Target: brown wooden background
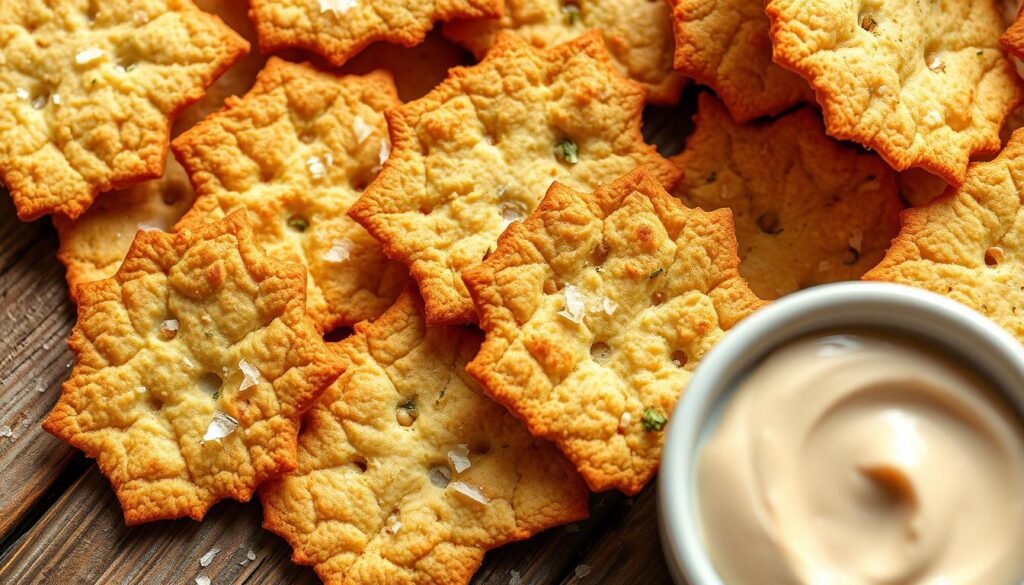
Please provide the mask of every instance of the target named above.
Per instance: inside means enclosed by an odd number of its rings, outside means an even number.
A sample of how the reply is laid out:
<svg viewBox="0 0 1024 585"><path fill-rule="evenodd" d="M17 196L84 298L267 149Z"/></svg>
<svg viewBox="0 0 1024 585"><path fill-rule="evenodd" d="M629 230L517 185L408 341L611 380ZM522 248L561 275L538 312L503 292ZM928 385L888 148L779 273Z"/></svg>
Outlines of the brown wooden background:
<svg viewBox="0 0 1024 585"><path fill-rule="evenodd" d="M0 191L0 428L10 427L12 435L0 438L0 584L51 583L62 585L94 583L194 584L198 575L210 576L212 584L252 584L319 583L313 571L290 563L290 549L283 540L262 529L259 503L223 502L214 507L202 523L186 520L157 522L129 529L124 526L120 507L107 482L91 461L43 431L39 423L58 398L61 383L68 377L73 358L65 342L77 315L66 294L63 268L56 259L57 237L47 218L27 225L18 221L8 197ZM473 582L477 584L509 584L517 571L524 585L602 583L653 585L670 583L657 536L655 491L653 484L634 499L611 493L592 496L590 519L490 552ZM649 108L645 115L645 135L666 154L678 153L689 130L697 90L688 88L678 108ZM221 551L205 569L198 560L214 547ZM257 560L247 562L248 551L254 551Z"/></svg>

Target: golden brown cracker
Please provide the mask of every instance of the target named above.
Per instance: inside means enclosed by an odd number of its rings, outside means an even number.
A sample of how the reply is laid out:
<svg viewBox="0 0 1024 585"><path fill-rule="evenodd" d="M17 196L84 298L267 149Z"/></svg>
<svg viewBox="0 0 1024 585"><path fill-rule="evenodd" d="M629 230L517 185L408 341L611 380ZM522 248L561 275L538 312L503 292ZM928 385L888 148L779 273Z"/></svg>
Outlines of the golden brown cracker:
<svg viewBox="0 0 1024 585"><path fill-rule="evenodd" d="M888 281L915 286L948 296L986 315L1024 342L1024 208L1021 195L1024 184L1024 131L1017 130L1002 153L992 161L972 165L964 182L959 188L925 206L905 211L902 217L902 229L880 265L865 275L865 280Z"/></svg>
<svg viewBox="0 0 1024 585"><path fill-rule="evenodd" d="M532 433L555 442L577 467L593 491L615 488L632 495L640 491L657 470L667 418L701 358L737 321L763 305L739 274L739 260L730 212L689 209L667 193L655 177L642 167L588 195L555 182L535 212L522 223L512 223L489 258L463 275L478 309L487 340L467 369L493 397L525 421Z"/></svg>
<svg viewBox="0 0 1024 585"><path fill-rule="evenodd" d="M695 127L683 152L672 160L683 170L683 178L673 193L688 206L710 210L728 208L733 212L741 261L740 272L760 298L773 299L814 285L844 280L856 280L882 259L891 239L898 231L901 206L893 171L876 155L859 151L827 136L817 112L805 107L768 122L737 125L723 105L708 94L701 94Z"/></svg>
<svg viewBox="0 0 1024 585"><path fill-rule="evenodd" d="M479 348L481 335L473 329L462 327L426 328L418 295L409 290L375 322L358 324L354 335L333 348L348 368L305 416L299 442L299 464L297 470L260 488L265 527L283 536L294 549L293 561L312 566L327 584L400 583L467 584L487 550L587 515L587 492L578 475L552 445L531 436L517 419L485 396L463 369Z"/></svg>
<svg viewBox="0 0 1024 585"><path fill-rule="evenodd" d="M769 35L769 22L762 2L745 0L710 1L706 0L668 0L672 6L672 19L675 37L675 68L684 75L712 88L725 104L736 121L744 122L763 116L774 116L800 103L813 103L815 95L806 81L772 61L772 47Z"/></svg>
<svg viewBox="0 0 1024 585"><path fill-rule="evenodd" d="M997 42L1005 24L997 0L959 0L941 5L931 2L862 4L830 0L769 0L765 9L770 19L775 61L803 76L813 87L824 114L827 131L836 138L856 141L878 152L897 171L919 166L955 185L963 182L971 155L999 150L998 131L1007 115L1024 100L1024 86Z"/></svg>
<svg viewBox="0 0 1024 585"><path fill-rule="evenodd" d="M678 178L679 170L642 141L641 128L644 89L615 71L599 33L594 30L573 41L548 50L536 50L514 35L503 33L482 63L473 67L452 69L449 79L424 98L388 112L393 149L386 166L349 213L381 241L388 255L408 264L425 298L427 322L432 325L471 322L476 315L459 273L481 261L508 224L531 213L553 180L582 189L594 188L638 166L649 165L657 178L670 187Z"/></svg>
<svg viewBox="0 0 1024 585"><path fill-rule="evenodd" d="M248 50L248 43L212 15L200 11L190 0L77 1L1 0L0 5L0 109L0 176L10 191L22 220L31 220L50 212L74 219L83 213L98 193L125 187L162 174L172 119L182 108L200 98L208 85Z"/></svg>
<svg viewBox="0 0 1024 585"><path fill-rule="evenodd" d="M187 516L198 520L222 497L247 501L258 484L295 467L299 418L339 374L343 365L328 351L305 311L305 275L301 266L273 261L262 252L240 212L209 226L172 235L159 232L139 232L125 260L113 278L79 286L79 318L68 342L77 359L60 399L43 424L45 429L93 457L115 488L128 524Z"/></svg>
<svg viewBox="0 0 1024 585"><path fill-rule="evenodd" d="M301 48L318 53L335 66L340 66L374 42L385 41L410 47L420 43L436 22L460 18L480 18L499 17L502 12L502 0L251 0L250 14L254 21L263 51L272 52L285 48Z"/></svg>
<svg viewBox="0 0 1024 585"><path fill-rule="evenodd" d="M582 2L559 0L505 0L504 15L499 19L456 20L444 25L445 35L465 46L481 59L494 43L500 31L510 31L524 38L534 47L547 48L569 41L594 28L601 30L614 63L623 74L647 87L649 103L672 104L677 101L684 82L683 78L674 72L672 64L673 39L669 8L664 1L636 0L589 0Z"/></svg>
<svg viewBox="0 0 1024 585"><path fill-rule="evenodd" d="M392 303L407 283L403 265L386 260L380 245L345 212L374 178L389 148L384 110L400 104L389 74L381 72L362 77L343 77L271 57L251 91L176 139L172 146L194 184L198 199L177 227L194 227L218 220L234 210L245 209L259 243L276 259L303 264L308 270L308 311L323 332L377 316Z"/></svg>

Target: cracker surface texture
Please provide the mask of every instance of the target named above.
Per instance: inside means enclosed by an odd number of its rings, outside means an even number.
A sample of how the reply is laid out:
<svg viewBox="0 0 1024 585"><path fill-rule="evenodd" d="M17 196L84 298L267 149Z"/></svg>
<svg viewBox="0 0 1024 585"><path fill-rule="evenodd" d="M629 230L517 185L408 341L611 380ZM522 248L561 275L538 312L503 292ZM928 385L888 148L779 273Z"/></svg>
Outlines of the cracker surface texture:
<svg viewBox="0 0 1024 585"><path fill-rule="evenodd" d="M801 103L814 103L813 91L804 79L773 62L768 20L762 2L746 0L668 0L672 6L672 20L675 37L675 68L684 75L714 89L738 122L745 122L761 116L775 115Z"/></svg>
<svg viewBox="0 0 1024 585"><path fill-rule="evenodd" d="M555 183L537 209L525 222L512 224L487 260L464 275L479 312L487 340L466 370L497 400L526 422L532 434L554 441L575 465L595 492L614 488L631 495L640 491L657 470L666 421L701 358L736 322L763 305L739 274L739 258L729 210L691 210L671 196L647 170L641 168L588 195Z"/></svg>
<svg viewBox="0 0 1024 585"><path fill-rule="evenodd" d="M496 18L502 15L502 0L252 0L250 12L259 36L261 49L266 52L273 52L286 48L300 48L316 52L336 66L342 65L372 43L380 40L410 47L420 43L436 22L460 18Z"/></svg>
<svg viewBox="0 0 1024 585"><path fill-rule="evenodd" d="M77 362L58 402L43 423L44 429L93 457L115 488L128 524L181 517L200 519L220 498L249 499L257 484L295 468L299 418L341 372L342 364L326 347L305 311L305 275L301 266L273 261L261 251L241 214L234 214L215 224L173 235L156 232L140 232L119 271L110 279L79 286L79 317L69 342Z"/></svg>
<svg viewBox="0 0 1024 585"><path fill-rule="evenodd" d="M249 44L215 16L200 11L190 0L79 1L1 0L0 11L0 176L12 195L20 218L28 221L50 213L77 219L89 206L98 194L160 176L163 170L172 118L185 106L199 99L217 76L246 53Z"/></svg>
<svg viewBox="0 0 1024 585"><path fill-rule="evenodd" d="M645 85L648 90L648 102L671 105L677 101L685 80L673 71L673 38L669 7L664 1L636 0L590 0L578 3L561 0L506 0L503 16L499 19L458 20L445 24L444 34L465 46L479 58L483 57L495 42L499 32L503 30L514 32L538 48L547 48L577 38L586 31L595 28L601 30L609 52L619 70L628 77Z"/></svg>
<svg viewBox="0 0 1024 585"><path fill-rule="evenodd" d="M817 112L806 107L764 123L736 124L720 102L706 93L700 96L695 132L688 139L685 150L673 159L683 171L683 178L673 193L688 206L710 210L728 208L733 212L741 262L740 271L758 297L771 300L810 286L844 280L856 280L881 260L892 238L899 231L899 213L903 208L897 190L894 173L879 157L841 143L827 136Z"/></svg>
<svg viewBox="0 0 1024 585"><path fill-rule="evenodd" d="M999 42L1000 46L1016 59L1024 59L1024 7L1022 7L1015 19L999 38Z"/></svg>
<svg viewBox="0 0 1024 585"><path fill-rule="evenodd" d="M503 32L483 62L474 67L453 69L448 80L425 97L388 112L393 151L380 174L349 213L381 241L388 255L407 264L418 282L426 304L426 319L432 325L475 321L476 315L460 275L463 270L476 264L492 249L504 228L532 212L550 184L556 180L578 189L592 189L644 164L668 187L680 177L678 169L642 140L641 117L644 101L644 87L623 77L614 68L597 30L572 41L547 50L533 49L521 38Z"/></svg>
<svg viewBox="0 0 1024 585"><path fill-rule="evenodd" d="M271 57L252 90L175 140L172 147L192 178L198 200L177 226L191 228L220 219L235 210L245 209L258 241L272 257L308 267L308 311L323 332L378 316L393 302L408 280L404 266L386 259L378 242L345 213L373 179L390 149L383 110L400 104L389 74L381 72L362 77L340 76Z"/></svg>
<svg viewBox="0 0 1024 585"><path fill-rule="evenodd" d="M552 445L530 435L519 421L499 405L487 398L463 369L479 348L481 335L465 327L426 328L418 295L410 290L376 321L357 325L355 334L332 349L344 359L347 369L305 416L299 442L299 466L295 471L260 488L260 499L264 508L264 526L284 537L294 549L294 561L312 566L325 583L350 585L386 583L433 584L467 584L487 550L587 516L587 492L577 473Z"/></svg>
<svg viewBox="0 0 1024 585"><path fill-rule="evenodd" d="M1005 26L998 0L959 0L951 2L898 2L862 4L833 0L769 0L765 9L770 19L775 61L805 77L812 87L823 110L827 132L836 138L855 141L876 151L897 171L919 166L958 186L963 181L971 154L996 152L1000 147L998 131L1008 113L1024 100L1024 86L997 41Z"/></svg>
<svg viewBox="0 0 1024 585"><path fill-rule="evenodd" d="M1021 202L1024 191L1024 130L1017 130L1002 153L992 161L972 165L965 181L958 189L939 198L925 206L905 211L902 217L902 229L883 261L865 276L865 280L888 281L924 288L952 298L986 315L1024 342L1024 207Z"/></svg>

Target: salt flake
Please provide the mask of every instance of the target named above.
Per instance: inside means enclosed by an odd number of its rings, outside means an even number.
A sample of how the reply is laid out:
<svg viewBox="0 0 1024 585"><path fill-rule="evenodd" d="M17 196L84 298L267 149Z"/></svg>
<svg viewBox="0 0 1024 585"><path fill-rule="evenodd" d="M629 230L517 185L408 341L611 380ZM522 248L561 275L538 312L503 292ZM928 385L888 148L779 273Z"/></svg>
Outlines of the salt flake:
<svg viewBox="0 0 1024 585"><path fill-rule="evenodd" d="M247 552L246 557L249 561L253 561L256 559L256 555L254 551L250 548Z"/></svg>
<svg viewBox="0 0 1024 585"><path fill-rule="evenodd" d="M382 167L389 158L390 154L390 146L387 140L383 139L382 138L378 156L379 160L379 165Z"/></svg>
<svg viewBox="0 0 1024 585"><path fill-rule="evenodd" d="M320 13L331 12L335 14L340 15L358 6L358 0L319 0Z"/></svg>
<svg viewBox="0 0 1024 585"><path fill-rule="evenodd" d="M509 585L522 585L523 581L519 572L515 570L510 570L510 576Z"/></svg>
<svg viewBox="0 0 1024 585"><path fill-rule="evenodd" d="M213 548L201 557L199 561L201 567L208 567L212 562L221 549L217 548Z"/></svg>
<svg viewBox="0 0 1024 585"><path fill-rule="evenodd" d="M0 438L5 438L13 436L13 431L9 425L3 425L0 429Z"/></svg>
<svg viewBox="0 0 1024 585"><path fill-rule="evenodd" d="M321 254L321 258L325 261L331 263L341 263L346 261L350 258L353 242L348 239L342 239L333 241L331 248Z"/></svg>
<svg viewBox="0 0 1024 585"><path fill-rule="evenodd" d="M361 144L365 142L373 132L373 128L367 124L361 116L355 116L353 123L353 130L358 142Z"/></svg>
<svg viewBox="0 0 1024 585"><path fill-rule="evenodd" d="M428 475L431 484L436 487L443 488L450 484L451 474L450 470L446 467L437 466L430 469Z"/></svg>
<svg viewBox="0 0 1024 585"><path fill-rule="evenodd" d="M18 87L15 91L17 98L24 100L29 100L30 94L25 88Z"/></svg>
<svg viewBox="0 0 1024 585"><path fill-rule="evenodd" d="M316 156L311 156L306 162L307 169L314 180L322 179L326 174L326 166L320 158Z"/></svg>
<svg viewBox="0 0 1024 585"><path fill-rule="evenodd" d="M605 297L601 297L601 305L604 312L608 315L613 315L617 309L619 305L614 301Z"/></svg>
<svg viewBox="0 0 1024 585"><path fill-rule="evenodd" d="M456 448L448 452L448 457L457 473L460 473L471 466L471 463L469 457L469 449L467 444L459 444Z"/></svg>
<svg viewBox="0 0 1024 585"><path fill-rule="evenodd" d="M163 330L170 332L178 332L180 324L178 320L174 319L169 319L162 322L161 326Z"/></svg>
<svg viewBox="0 0 1024 585"><path fill-rule="evenodd" d="M489 501L478 488L460 481L453 481L450 485L455 491L481 504L488 505Z"/></svg>
<svg viewBox="0 0 1024 585"><path fill-rule="evenodd" d="M226 414L221 412L216 412L214 415L202 440L204 443L208 441L217 440L218 441L234 432L240 423L237 420Z"/></svg>
<svg viewBox="0 0 1024 585"><path fill-rule="evenodd" d="M75 60L77 64L81 65L90 63L100 58L104 55L104 51L96 47L90 47L81 51L75 55Z"/></svg>
<svg viewBox="0 0 1024 585"><path fill-rule="evenodd" d="M392 513L387 519L387 530L392 534L397 534L401 527L403 523L398 518L397 514Z"/></svg>
<svg viewBox="0 0 1024 585"><path fill-rule="evenodd" d="M261 379L261 375L258 369L243 358L240 360L238 365L239 369L243 374L243 379L239 387L239 391L243 391L258 385Z"/></svg>
<svg viewBox="0 0 1024 585"><path fill-rule="evenodd" d="M147 392L148 391L147 387L143 385L139 385L138 387L137 385L136 392L139 394L143 394Z"/></svg>
<svg viewBox="0 0 1024 585"><path fill-rule="evenodd" d="M563 290L565 301L565 308L557 314L573 322L579 324L583 322L586 309L586 302L585 295L572 285L566 285Z"/></svg>
<svg viewBox="0 0 1024 585"><path fill-rule="evenodd" d="M935 126L941 125L943 121L943 117L937 110L929 110L923 120L930 125Z"/></svg>
<svg viewBox="0 0 1024 585"><path fill-rule="evenodd" d="M211 585L211 579L204 575L200 575L195 578L196 585Z"/></svg>
<svg viewBox="0 0 1024 585"><path fill-rule="evenodd" d="M520 221L526 217L526 212L522 205L517 202L507 202L501 205L502 225L503 232L512 222Z"/></svg>
<svg viewBox="0 0 1024 585"><path fill-rule="evenodd" d="M631 413L627 412L623 412L620 418L618 426L619 429L622 430L626 429L630 425L632 417Z"/></svg>

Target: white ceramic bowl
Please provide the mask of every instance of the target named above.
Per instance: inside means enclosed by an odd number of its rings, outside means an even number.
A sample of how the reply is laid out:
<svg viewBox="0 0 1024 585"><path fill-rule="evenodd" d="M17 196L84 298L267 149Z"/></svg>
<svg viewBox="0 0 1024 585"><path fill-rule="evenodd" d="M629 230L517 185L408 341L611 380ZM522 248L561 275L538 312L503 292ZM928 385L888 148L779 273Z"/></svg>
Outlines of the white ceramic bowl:
<svg viewBox="0 0 1024 585"><path fill-rule="evenodd" d="M855 328L866 328L921 338L962 359L966 365L986 376L1020 412L1024 414L1024 347L1013 336L982 315L954 301L923 290L893 284L850 282L819 286L790 295L749 316L730 331L718 345L705 356L676 407L666 433L659 477L658 496L662 544L669 569L677 583L695 585L724 585L710 561L702 540L696 492L696 454L713 426L709 421L728 400L730 391L744 374L773 350L794 339L816 331Z"/></svg>

